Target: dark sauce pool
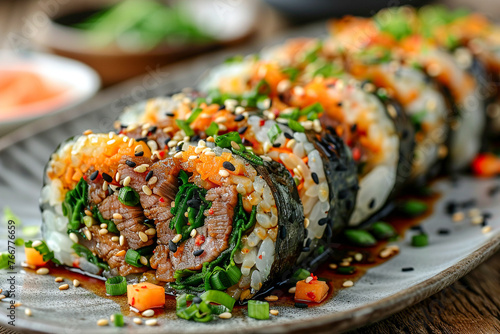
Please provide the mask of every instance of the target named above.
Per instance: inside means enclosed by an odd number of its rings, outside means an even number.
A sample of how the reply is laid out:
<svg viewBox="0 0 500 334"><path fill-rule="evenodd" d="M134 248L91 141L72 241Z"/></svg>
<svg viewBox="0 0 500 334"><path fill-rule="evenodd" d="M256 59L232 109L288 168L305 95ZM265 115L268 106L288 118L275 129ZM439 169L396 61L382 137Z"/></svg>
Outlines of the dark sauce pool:
<svg viewBox="0 0 500 334"><path fill-rule="evenodd" d="M384 258L379 256L380 252L387 246L388 241L379 241L374 247L355 247L337 239L333 246L335 250L334 254L314 271L314 275L328 283L329 289L327 297L320 303L298 301L310 307L317 307L334 297L339 290L344 289L343 283L349 280L356 283L368 270L389 260L397 254ZM105 289L105 282L103 278L92 277L77 269L60 266L52 266L49 273L54 277L61 277L70 282L76 279L80 281L81 287L103 298L111 299L120 305L122 315L127 316L138 316L139 314L130 309L126 295L118 296L107 296ZM436 201L440 198L440 194L433 193L428 195L403 197L399 200L416 199L426 203L428 207L426 212L414 218L407 217L396 211L387 216L384 221L390 223L396 230L400 238L404 237L407 230L418 225L433 213L433 207ZM294 284L285 284L280 287L270 291L269 295L274 295L278 297L278 301L270 302L270 309L276 306L295 307L294 294L287 292ZM155 317L164 317L174 313L176 304L175 296L167 294L164 309L155 309ZM349 257L353 259L350 265L355 267L356 271L351 274L340 274L330 267L331 264L339 265L343 260ZM247 309L245 305L236 304L232 313L236 316L243 313L243 309ZM362 258L359 262L354 258L357 254L361 254Z"/></svg>

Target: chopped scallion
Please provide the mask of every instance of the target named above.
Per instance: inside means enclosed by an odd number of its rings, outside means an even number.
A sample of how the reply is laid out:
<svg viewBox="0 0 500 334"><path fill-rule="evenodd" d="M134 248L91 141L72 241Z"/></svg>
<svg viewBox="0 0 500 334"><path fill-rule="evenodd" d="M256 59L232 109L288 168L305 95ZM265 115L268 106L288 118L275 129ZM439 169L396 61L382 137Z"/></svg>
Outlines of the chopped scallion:
<svg viewBox="0 0 500 334"><path fill-rule="evenodd" d="M125 294L127 291L127 283L125 277L121 276L116 276L108 279L105 284L106 289L106 293L111 296L116 296Z"/></svg>
<svg viewBox="0 0 500 334"><path fill-rule="evenodd" d="M128 249L125 256L125 262L133 266L137 267L141 267L143 266L141 262L140 261L140 257L141 257L140 253L135 250L131 249Z"/></svg>
<svg viewBox="0 0 500 334"><path fill-rule="evenodd" d="M255 319L260 320L268 320L269 318L269 303L267 302L255 300L249 300L248 303L248 316Z"/></svg>

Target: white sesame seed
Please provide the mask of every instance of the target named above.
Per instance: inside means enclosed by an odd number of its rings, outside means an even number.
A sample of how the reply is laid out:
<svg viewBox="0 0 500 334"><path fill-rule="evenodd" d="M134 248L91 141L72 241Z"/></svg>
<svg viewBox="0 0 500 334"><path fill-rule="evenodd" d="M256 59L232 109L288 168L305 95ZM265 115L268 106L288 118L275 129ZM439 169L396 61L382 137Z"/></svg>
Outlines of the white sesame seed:
<svg viewBox="0 0 500 334"><path fill-rule="evenodd" d="M237 115L242 114L245 110L245 108L241 106L239 106L235 108L235 112Z"/></svg>
<svg viewBox="0 0 500 334"><path fill-rule="evenodd" d="M197 230L195 229L194 229L190 232L190 236L194 238L197 234Z"/></svg>
<svg viewBox="0 0 500 334"><path fill-rule="evenodd" d="M139 233L138 231L139 238L142 240L140 241L146 242L148 241L148 237L144 232L140 231Z"/></svg>
<svg viewBox="0 0 500 334"><path fill-rule="evenodd" d="M118 183L120 180L121 174L118 172L115 174L115 179Z"/></svg>
<svg viewBox="0 0 500 334"><path fill-rule="evenodd" d="M178 243L182 238L182 234L178 234L171 240L175 243Z"/></svg>
<svg viewBox="0 0 500 334"><path fill-rule="evenodd" d="M219 318L224 319L230 319L232 316L233 315L229 312L223 312L225 313L221 313L219 316Z"/></svg>
<svg viewBox="0 0 500 334"><path fill-rule="evenodd" d="M158 150L158 146L156 142L157 141L151 140L150 139L147 143L148 146L150 147L151 151L155 151Z"/></svg>
<svg viewBox="0 0 500 334"><path fill-rule="evenodd" d="M263 145L264 154L265 153L267 153L270 149L272 146L270 142L269 141L265 141Z"/></svg>
<svg viewBox="0 0 500 334"><path fill-rule="evenodd" d="M452 216L452 220L455 222L457 222L462 221L465 217L464 213L460 211L459 212L455 212Z"/></svg>
<svg viewBox="0 0 500 334"><path fill-rule="evenodd" d="M131 181L131 180L130 176L127 176L123 181L123 186L129 186L129 185Z"/></svg>
<svg viewBox="0 0 500 334"><path fill-rule="evenodd" d="M7 297L4 295L0 295L0 301L4 299L5 298Z"/></svg>
<svg viewBox="0 0 500 334"><path fill-rule="evenodd" d="M113 322L114 322L114 319L115 317L113 313L111 316L110 314L110 321Z"/></svg>
<svg viewBox="0 0 500 334"><path fill-rule="evenodd" d="M155 235L156 233L156 229L154 228L150 228L146 230L145 233L147 235Z"/></svg>
<svg viewBox="0 0 500 334"><path fill-rule="evenodd" d="M289 293L294 294L296 291L296 287L291 287L288 291Z"/></svg>
<svg viewBox="0 0 500 334"><path fill-rule="evenodd" d="M100 326L107 326L109 323L107 319L100 319L97 321L97 325Z"/></svg>
<svg viewBox="0 0 500 334"><path fill-rule="evenodd" d="M100 228L103 229L107 229L108 225L106 223L102 223L101 225L100 223Z"/></svg>
<svg viewBox="0 0 500 334"><path fill-rule="evenodd" d="M209 151L205 153L205 155L210 156L215 156L216 154L216 153L212 151Z"/></svg>
<svg viewBox="0 0 500 334"><path fill-rule="evenodd" d="M88 129L84 131L83 134L84 135L89 135L93 133L93 131L89 129Z"/></svg>
<svg viewBox="0 0 500 334"><path fill-rule="evenodd" d="M142 145L137 145L136 147L135 145L134 152L135 153L143 152L143 148Z"/></svg>
<svg viewBox="0 0 500 334"><path fill-rule="evenodd" d="M379 255L382 258L386 258L392 255L393 253L392 251L386 248L387 249L382 250Z"/></svg>
<svg viewBox="0 0 500 334"><path fill-rule="evenodd" d="M58 287L60 291L61 290L65 290L69 289L69 284L64 284Z"/></svg>
<svg viewBox="0 0 500 334"><path fill-rule="evenodd" d="M146 257L142 256L140 257L140 261L143 265L147 266L148 265L148 261Z"/></svg>
<svg viewBox="0 0 500 334"><path fill-rule="evenodd" d="M141 325L142 324L142 320L141 319L136 317L136 318L133 319L133 322L138 325Z"/></svg>
<svg viewBox="0 0 500 334"><path fill-rule="evenodd" d="M225 170L221 169L220 171L219 169L219 175L223 177L227 177L229 176L229 172Z"/></svg>
<svg viewBox="0 0 500 334"><path fill-rule="evenodd" d="M142 316L146 317L150 317L154 316L155 312L154 314L154 310L150 309L148 309L142 312Z"/></svg>
<svg viewBox="0 0 500 334"><path fill-rule="evenodd" d="M174 140L170 140L172 141L169 141L167 145L169 148L173 148L173 147L177 146L178 141Z"/></svg>
<svg viewBox="0 0 500 334"><path fill-rule="evenodd" d="M201 147L206 147L206 142L203 140L199 140L198 142L198 146Z"/></svg>
<svg viewBox="0 0 500 334"><path fill-rule="evenodd" d="M36 270L36 274L41 275L45 275L49 273L49 269L44 267L43 267L41 268L40 268Z"/></svg>
<svg viewBox="0 0 500 334"><path fill-rule="evenodd" d="M120 247L121 246L123 246L125 242L125 239L123 235L120 235L119 240Z"/></svg>
<svg viewBox="0 0 500 334"><path fill-rule="evenodd" d="M80 281L78 279L74 279L73 281L73 285L76 287L80 286Z"/></svg>
<svg viewBox="0 0 500 334"><path fill-rule="evenodd" d="M113 215L113 219L119 219L117 220L123 219L122 215L118 213L114 213Z"/></svg>
<svg viewBox="0 0 500 334"><path fill-rule="evenodd" d="M227 121L226 117L220 116L222 117L217 117L214 121L214 122L219 124L221 123L225 123Z"/></svg>
<svg viewBox="0 0 500 334"><path fill-rule="evenodd" d="M105 191L109 190L108 189L108 182L106 181L104 181L102 186L102 190Z"/></svg>
<svg viewBox="0 0 500 334"><path fill-rule="evenodd" d="M312 121L304 121L300 123L304 128L306 130L311 130L313 126L313 125Z"/></svg>
<svg viewBox="0 0 500 334"><path fill-rule="evenodd" d="M329 268L332 269L337 269L338 265L337 267L337 264L331 263L330 265L329 263Z"/></svg>
<svg viewBox="0 0 500 334"><path fill-rule="evenodd" d="M269 156L263 155L259 156L265 161L271 162L272 160Z"/></svg>
<svg viewBox="0 0 500 334"><path fill-rule="evenodd" d="M291 83L290 81L285 79L280 81L277 86L277 91L280 93L282 93L289 89L291 87Z"/></svg>
<svg viewBox="0 0 500 334"><path fill-rule="evenodd" d="M109 231L108 230L103 228L104 229L100 229L99 232L100 235L104 235L108 233Z"/></svg>
<svg viewBox="0 0 500 334"><path fill-rule="evenodd" d="M132 138L131 138L128 143L128 146L129 148L133 146L135 142L136 141Z"/></svg>
<svg viewBox="0 0 500 334"><path fill-rule="evenodd" d="M197 146L194 150L196 154L198 154L202 153L205 148L206 147L203 147Z"/></svg>
<svg viewBox="0 0 500 334"><path fill-rule="evenodd" d="M482 229L482 233L485 234L489 233L490 231L491 233L491 228L492 230L491 226L484 226Z"/></svg>
<svg viewBox="0 0 500 334"><path fill-rule="evenodd" d="M198 158L198 156L196 155L192 155L191 157L190 155L188 159L190 160L194 160Z"/></svg>
<svg viewBox="0 0 500 334"><path fill-rule="evenodd" d="M236 149L234 150L239 150L240 148L239 144L233 141L231 141L231 144L232 148Z"/></svg>
<svg viewBox="0 0 500 334"><path fill-rule="evenodd" d="M305 283L310 283L313 279L314 278L310 276L306 278Z"/></svg>
<svg viewBox="0 0 500 334"><path fill-rule="evenodd" d="M92 217L93 217L93 215L91 211L87 209L85 209L84 212L87 216Z"/></svg>
<svg viewBox="0 0 500 334"><path fill-rule="evenodd" d="M114 242L118 242L119 241L119 237L118 236L114 236L110 239Z"/></svg>
<svg viewBox="0 0 500 334"><path fill-rule="evenodd" d="M144 173L146 171L147 167L143 165L141 165L134 168L134 170L135 172L140 173Z"/></svg>
<svg viewBox="0 0 500 334"><path fill-rule="evenodd" d="M117 141L114 139L107 141L107 145L112 145Z"/></svg>
<svg viewBox="0 0 500 334"><path fill-rule="evenodd" d="M43 244L42 243L40 240L35 240L32 244L32 248L35 248Z"/></svg>
<svg viewBox="0 0 500 334"><path fill-rule="evenodd" d="M344 287L352 287L354 285L353 281L349 280L347 281L346 281L341 285Z"/></svg>
<svg viewBox="0 0 500 334"><path fill-rule="evenodd" d="M307 229L310 223L310 220L307 218L305 218L304 221L304 227Z"/></svg>
<svg viewBox="0 0 500 334"><path fill-rule="evenodd" d="M296 140L294 139L292 139L288 141L286 145L286 148L293 149L294 145L296 144Z"/></svg>
<svg viewBox="0 0 500 334"><path fill-rule="evenodd" d="M274 295L268 295L270 296L266 296L265 299L267 301L277 301L279 299L278 296Z"/></svg>
<svg viewBox="0 0 500 334"><path fill-rule="evenodd" d="M56 277L55 280L55 282L59 283L64 281L65 280L61 277Z"/></svg>
<svg viewBox="0 0 500 334"><path fill-rule="evenodd" d="M303 96L305 93L305 92L304 88L300 86L297 86L293 88L293 91L295 95L299 96Z"/></svg>
<svg viewBox="0 0 500 334"><path fill-rule="evenodd" d="M147 195L151 195L152 193L151 189L146 185L143 185L142 188L143 192Z"/></svg>
<svg viewBox="0 0 500 334"><path fill-rule="evenodd" d="M362 261L363 257L364 256L360 253L356 253L354 256L354 259L359 262Z"/></svg>
<svg viewBox="0 0 500 334"><path fill-rule="evenodd" d="M25 315L28 316L32 316L32 312L31 309L27 308L25 310Z"/></svg>
<svg viewBox="0 0 500 334"><path fill-rule="evenodd" d="M156 326L158 324L157 319L149 319L145 321L145 324L148 326Z"/></svg>
<svg viewBox="0 0 500 334"><path fill-rule="evenodd" d="M279 315L279 311L277 310L272 309L271 311L270 309L270 314L275 316Z"/></svg>
<svg viewBox="0 0 500 334"><path fill-rule="evenodd" d="M472 224L477 225L481 224L483 221L484 220L482 216L480 214L479 216L475 216L471 218L471 220Z"/></svg>

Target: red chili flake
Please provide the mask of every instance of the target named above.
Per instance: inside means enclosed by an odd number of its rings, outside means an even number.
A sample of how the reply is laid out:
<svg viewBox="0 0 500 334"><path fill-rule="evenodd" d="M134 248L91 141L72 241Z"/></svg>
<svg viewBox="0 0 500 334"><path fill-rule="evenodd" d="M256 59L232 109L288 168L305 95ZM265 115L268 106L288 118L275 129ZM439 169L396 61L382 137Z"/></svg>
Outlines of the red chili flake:
<svg viewBox="0 0 500 334"><path fill-rule="evenodd" d="M73 267L78 268L79 268L79 259L75 259L72 264Z"/></svg>
<svg viewBox="0 0 500 334"><path fill-rule="evenodd" d="M209 214L212 215L214 214L214 212L212 208L209 209Z"/></svg>
<svg viewBox="0 0 500 334"><path fill-rule="evenodd" d="M265 120L263 119L261 119L259 124L260 126L264 126L265 122Z"/></svg>
<svg viewBox="0 0 500 334"><path fill-rule="evenodd" d="M204 236L200 234L196 236L195 241L195 245L199 246L200 245L204 243L205 241L205 236Z"/></svg>
<svg viewBox="0 0 500 334"><path fill-rule="evenodd" d="M135 297L133 297L131 301L131 302L132 307L135 303Z"/></svg>
<svg viewBox="0 0 500 334"><path fill-rule="evenodd" d="M262 255L259 255L259 259L263 260L262 259Z"/></svg>
<svg viewBox="0 0 500 334"><path fill-rule="evenodd" d="M159 202L164 203L165 201L163 197L160 197L159 200Z"/></svg>
<svg viewBox="0 0 500 334"><path fill-rule="evenodd" d="M135 289L135 291L139 292L139 289Z"/></svg>
<svg viewBox="0 0 500 334"><path fill-rule="evenodd" d="M160 151L159 154L161 159L162 157L162 160L165 156L165 152L164 151Z"/></svg>
<svg viewBox="0 0 500 334"><path fill-rule="evenodd" d="M358 147L354 147L352 150L352 155L354 160L357 161L361 158L361 153L359 148Z"/></svg>
<svg viewBox="0 0 500 334"><path fill-rule="evenodd" d="M311 299L311 300L315 300L316 296L315 296L314 292L310 291L306 293L307 297Z"/></svg>
<svg viewBox="0 0 500 334"><path fill-rule="evenodd" d="M86 182L87 180L87 175L84 175L83 178Z"/></svg>

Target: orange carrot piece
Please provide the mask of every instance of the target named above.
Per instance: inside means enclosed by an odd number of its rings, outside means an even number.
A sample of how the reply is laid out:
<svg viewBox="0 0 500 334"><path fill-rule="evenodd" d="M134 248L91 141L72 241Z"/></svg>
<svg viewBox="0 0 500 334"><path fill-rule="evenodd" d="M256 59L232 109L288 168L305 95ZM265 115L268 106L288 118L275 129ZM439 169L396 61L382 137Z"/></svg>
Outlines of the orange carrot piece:
<svg viewBox="0 0 500 334"><path fill-rule="evenodd" d="M129 305L137 309L141 312L147 309L154 308L164 307L165 303L165 290L163 287L150 283L146 282L142 283L127 285L127 296Z"/></svg>
<svg viewBox="0 0 500 334"><path fill-rule="evenodd" d="M296 285L295 300L300 301L314 302L318 303L325 299L327 295L329 288L326 282L315 279L306 284L306 280L298 281Z"/></svg>
<svg viewBox="0 0 500 334"><path fill-rule="evenodd" d="M29 248L25 247L26 262L31 265L40 266L46 265L46 261L43 260L43 256L37 250L33 248Z"/></svg>

